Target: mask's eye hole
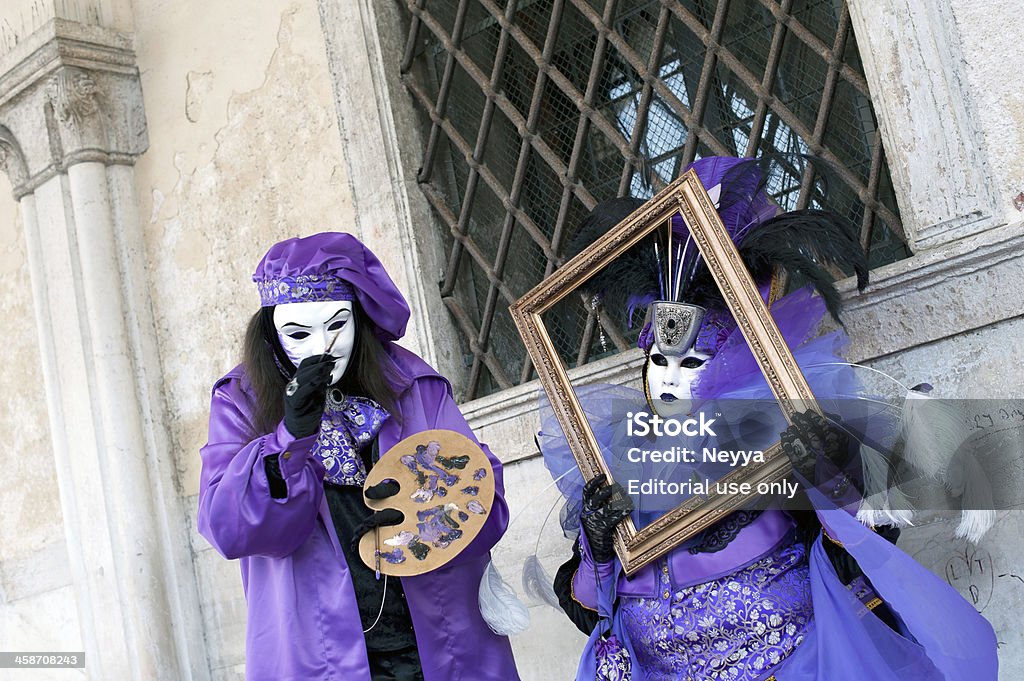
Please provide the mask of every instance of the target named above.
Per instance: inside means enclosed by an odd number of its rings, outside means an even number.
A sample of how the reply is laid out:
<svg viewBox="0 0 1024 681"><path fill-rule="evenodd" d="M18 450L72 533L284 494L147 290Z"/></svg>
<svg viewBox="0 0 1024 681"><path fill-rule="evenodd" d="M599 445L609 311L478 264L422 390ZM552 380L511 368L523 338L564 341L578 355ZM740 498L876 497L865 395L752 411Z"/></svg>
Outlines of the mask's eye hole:
<svg viewBox="0 0 1024 681"><path fill-rule="evenodd" d="M702 358L698 357L687 357L682 360L681 365L683 368L692 369L698 368L704 364L706 360Z"/></svg>
<svg viewBox="0 0 1024 681"><path fill-rule="evenodd" d="M337 331L343 328L348 320L338 320L329 325L328 330L331 331Z"/></svg>
<svg viewBox="0 0 1024 681"><path fill-rule="evenodd" d="M655 365L663 367L667 366L668 362L666 357L659 353L653 353L649 356L651 360Z"/></svg>
<svg viewBox="0 0 1024 681"><path fill-rule="evenodd" d="M302 340L309 337L311 335L310 332L304 331L296 331L286 334L290 338L297 340Z"/></svg>

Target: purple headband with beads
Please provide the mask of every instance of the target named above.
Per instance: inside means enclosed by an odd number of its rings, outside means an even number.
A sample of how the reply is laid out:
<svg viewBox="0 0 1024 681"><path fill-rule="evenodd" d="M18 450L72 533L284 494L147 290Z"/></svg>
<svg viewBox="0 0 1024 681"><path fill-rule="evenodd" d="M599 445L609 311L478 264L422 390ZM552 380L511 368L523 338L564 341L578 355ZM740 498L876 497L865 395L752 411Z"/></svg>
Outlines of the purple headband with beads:
<svg viewBox="0 0 1024 681"><path fill-rule="evenodd" d="M315 274L290 276L256 281L262 307L299 302L324 301L350 301L356 298L354 289L348 282L330 275Z"/></svg>
<svg viewBox="0 0 1024 681"><path fill-rule="evenodd" d="M696 351L714 355L738 326L728 310L713 308L708 310L693 345ZM649 351L654 341L654 331L651 324L647 322L641 331L637 343L638 347L646 352Z"/></svg>

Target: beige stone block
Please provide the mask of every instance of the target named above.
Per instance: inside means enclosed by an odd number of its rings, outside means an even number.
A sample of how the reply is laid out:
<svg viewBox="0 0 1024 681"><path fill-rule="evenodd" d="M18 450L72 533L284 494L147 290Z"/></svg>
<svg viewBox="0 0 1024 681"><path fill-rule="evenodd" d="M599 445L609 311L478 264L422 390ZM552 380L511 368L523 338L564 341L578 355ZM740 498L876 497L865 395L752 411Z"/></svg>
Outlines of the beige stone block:
<svg viewBox="0 0 1024 681"><path fill-rule="evenodd" d="M6 603L32 598L45 593L69 586L72 581L66 545L62 539L47 545L33 553L24 557L8 559L0 563L0 590Z"/></svg>
<svg viewBox="0 0 1024 681"><path fill-rule="evenodd" d="M539 456L505 466L506 500L510 508L511 522L505 535L492 552L492 557L503 578L529 607L531 624L526 631L512 638L513 649L523 681L541 681L573 678L580 655L586 640L562 611L529 598L525 593L522 582L522 567L530 555L536 554L549 578L553 578L559 566L570 557L572 542L564 537L559 522L559 513L562 503L562 496L555 487L544 489L552 481Z"/></svg>
<svg viewBox="0 0 1024 681"><path fill-rule="evenodd" d="M0 604L0 638L6 651L83 651L73 589L68 585L21 599ZM31 679L85 679L85 673L81 670L35 670L40 674Z"/></svg>
<svg viewBox="0 0 1024 681"><path fill-rule="evenodd" d="M219 670L244 664L246 620L247 607L241 582L238 562L225 560L213 548L196 553L195 560L196 573L199 585L200 601L206 635L208 658L211 670Z"/></svg>

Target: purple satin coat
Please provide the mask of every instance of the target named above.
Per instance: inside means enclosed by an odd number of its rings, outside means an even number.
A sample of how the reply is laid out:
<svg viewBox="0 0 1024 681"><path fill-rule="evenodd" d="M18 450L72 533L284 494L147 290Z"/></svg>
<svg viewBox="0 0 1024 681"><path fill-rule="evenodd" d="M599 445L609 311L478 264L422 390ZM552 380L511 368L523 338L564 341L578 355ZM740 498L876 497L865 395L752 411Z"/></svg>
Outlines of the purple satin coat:
<svg viewBox="0 0 1024 681"><path fill-rule="evenodd" d="M274 431L254 439L250 436L254 399L240 366L216 382L213 391L208 444L201 450L202 464L198 518L198 531L227 559L239 559L248 608L246 647L246 678L250 681L327 680L370 681L363 634L350 574L337 539L324 494L322 464L308 454L317 436L295 439L281 423ZM491 549L507 527L508 511L503 499L502 466L496 457L483 445L495 471L496 497L485 528L456 559L437 571L401 579L413 622L425 681L518 681L509 639L493 634L481 617L477 603L479 583ZM390 342L384 345L400 376L396 409L402 419L388 419L378 436L381 453L405 437L430 428L450 429L476 440L451 396L449 383L418 357ZM276 453L289 494L284 500L271 497L262 459Z"/></svg>

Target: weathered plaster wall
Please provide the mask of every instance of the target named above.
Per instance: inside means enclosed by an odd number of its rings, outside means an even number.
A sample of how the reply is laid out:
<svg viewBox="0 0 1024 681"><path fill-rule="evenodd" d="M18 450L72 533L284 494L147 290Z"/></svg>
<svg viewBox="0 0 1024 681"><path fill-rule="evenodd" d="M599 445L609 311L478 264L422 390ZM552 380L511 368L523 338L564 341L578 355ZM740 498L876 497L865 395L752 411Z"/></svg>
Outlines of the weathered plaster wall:
<svg viewBox="0 0 1024 681"><path fill-rule="evenodd" d="M0 14L0 53L6 53L18 42L38 28L46 21L53 16L53 11L43 12L39 11L40 0L6 0Z"/></svg>
<svg viewBox="0 0 1024 681"><path fill-rule="evenodd" d="M1018 48L1024 41L1024 24L1020 21L1021 5L1017 0L992 0L983 3L953 0L950 5L963 46L964 71L991 167L990 171L998 199L998 205L1004 210L1007 222L1020 220L1024 206L1024 90L1021 86L1021 79L1024 75L1024 51ZM1012 45L1016 49L1001 49Z"/></svg>
<svg viewBox="0 0 1024 681"><path fill-rule="evenodd" d="M4 490L0 497L0 640L5 650L82 650L69 566L47 418L24 234L19 213L6 176L0 174L0 305L0 337L4 338L6 359L0 377L0 432L4 433L5 445L0 455L0 467L4 472ZM39 670L38 679L56 679L67 670Z"/></svg>
<svg viewBox="0 0 1024 681"><path fill-rule="evenodd" d="M0 9L0 54L7 52L13 46L54 17L91 25L97 25L124 31L132 31L131 0L4 0Z"/></svg>
<svg viewBox="0 0 1024 681"><path fill-rule="evenodd" d="M200 2L135 2L136 39L151 146L136 168L136 187L145 239L172 444L177 456L181 489L193 523L200 468L199 449L205 443L210 391L213 382L238 362L242 332L259 302L249 277L268 245L285 238L350 226L352 208L345 162L335 115L318 14L314 3L279 0L271 2L220 5ZM245 607L237 563L223 560L197 533L192 537L213 678L240 678L244 652Z"/></svg>
<svg viewBox="0 0 1024 681"><path fill-rule="evenodd" d="M172 434L179 453L184 495L198 492L198 448L205 440L209 390L213 381L237 363L242 331L259 303L249 277L266 248L279 239L330 229L344 223L350 208L341 143L338 137L316 11L302 2L263 2L242 11L236 6L209 16L210 3L139 3L136 9L138 55L150 134L150 148L137 165L136 180L146 241ZM207 19L195 22L200 6Z"/></svg>
<svg viewBox="0 0 1024 681"><path fill-rule="evenodd" d="M1018 615L1024 605L1024 570L1021 538L1024 527L1024 514L1019 511L1000 512L998 522L978 546L951 537L957 517L944 513L925 519L925 524L904 531L899 543L908 553L960 591L993 624L999 641L1000 659L1000 678L1007 681L1024 678L1024 632ZM1024 396L1024 348L1019 340L1024 334L1024 318L1018 317L940 342L923 345L871 364L904 382L913 383L926 380L934 384L938 395L985 400ZM1019 486L1024 477L1024 461L1017 461L1015 469L1007 472Z"/></svg>

